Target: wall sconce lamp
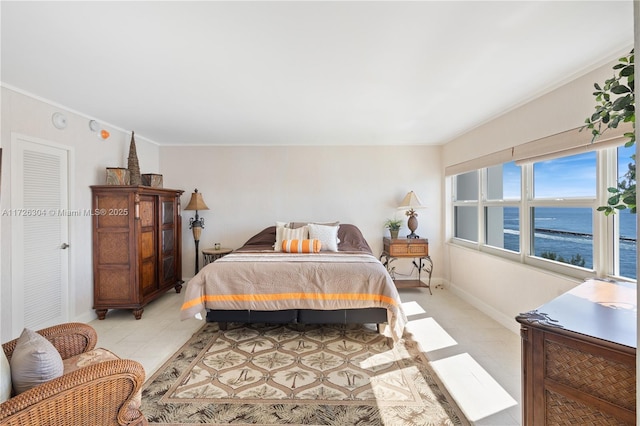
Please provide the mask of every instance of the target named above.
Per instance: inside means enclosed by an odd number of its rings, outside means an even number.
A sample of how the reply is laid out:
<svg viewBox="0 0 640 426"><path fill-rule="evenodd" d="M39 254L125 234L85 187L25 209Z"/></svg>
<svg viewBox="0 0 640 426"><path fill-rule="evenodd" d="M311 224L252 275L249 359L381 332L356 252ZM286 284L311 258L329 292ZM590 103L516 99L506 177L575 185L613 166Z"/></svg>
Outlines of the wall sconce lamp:
<svg viewBox="0 0 640 426"><path fill-rule="evenodd" d="M195 243L195 273L197 274L199 270L199 252L198 247L201 234L204 227L204 219L198 217L198 210L209 210L203 199L202 194L195 189L188 204L183 210L195 210L195 218L190 218L189 223L189 228L192 229Z"/></svg>
<svg viewBox="0 0 640 426"><path fill-rule="evenodd" d="M418 225L417 214L414 209L420 208L424 208L420 201L414 192L410 191L404 198L398 207L398 209L407 209L406 214L409 218L407 224L408 227L411 232L406 238L419 238L419 236L415 234L415 230L417 229Z"/></svg>

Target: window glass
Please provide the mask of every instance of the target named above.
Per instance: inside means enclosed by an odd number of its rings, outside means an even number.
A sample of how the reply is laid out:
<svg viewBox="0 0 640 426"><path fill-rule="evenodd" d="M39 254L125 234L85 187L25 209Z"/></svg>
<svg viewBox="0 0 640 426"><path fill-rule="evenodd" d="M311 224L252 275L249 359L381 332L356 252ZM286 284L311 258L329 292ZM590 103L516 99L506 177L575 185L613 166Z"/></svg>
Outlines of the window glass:
<svg viewBox="0 0 640 426"><path fill-rule="evenodd" d="M473 171L467 173L456 176L456 200L463 201L473 201L478 200L478 171Z"/></svg>
<svg viewBox="0 0 640 426"><path fill-rule="evenodd" d="M581 197L595 197L596 193L596 152L588 152L581 154L559 158L534 164L534 193L535 198L558 198Z"/></svg>
<svg viewBox="0 0 640 426"><path fill-rule="evenodd" d="M486 244L490 246L501 248L519 253L520 247L520 232L519 211L519 207L485 207L485 222Z"/></svg>
<svg viewBox="0 0 640 426"><path fill-rule="evenodd" d="M478 240L478 210L477 206L455 206L454 209L455 223L454 236L463 239L475 242Z"/></svg>
<svg viewBox="0 0 640 426"><path fill-rule="evenodd" d="M628 210L622 210L617 215L619 226L619 251L618 256L614 256L618 263L619 271L619 275L628 278L637 278L637 271L636 267L637 263L637 218L635 214L631 214ZM629 170L629 164L633 162L631 157L635 152L635 146L627 148L623 146L618 148L618 180L626 179L625 175Z"/></svg>
<svg viewBox="0 0 640 426"><path fill-rule="evenodd" d="M588 208L558 207L536 207L531 209L533 226L532 247L531 251L535 256L590 269L593 267L593 226L592 209Z"/></svg>
<svg viewBox="0 0 640 426"><path fill-rule="evenodd" d="M637 271L636 267L637 263L637 217L628 210L623 210L616 215L619 217L620 236L619 245L619 275L624 277L637 279Z"/></svg>
<svg viewBox="0 0 640 426"><path fill-rule="evenodd" d="M521 168L513 162L509 162L501 165L491 167L487 169L487 200L519 200L521 188Z"/></svg>

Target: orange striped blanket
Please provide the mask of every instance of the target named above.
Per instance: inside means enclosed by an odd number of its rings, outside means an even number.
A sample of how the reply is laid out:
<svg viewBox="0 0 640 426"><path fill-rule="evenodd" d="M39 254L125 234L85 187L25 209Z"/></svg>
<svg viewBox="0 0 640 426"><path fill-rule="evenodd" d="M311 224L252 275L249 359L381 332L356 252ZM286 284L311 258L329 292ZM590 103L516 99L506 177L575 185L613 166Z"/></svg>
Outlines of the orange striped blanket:
<svg viewBox="0 0 640 426"><path fill-rule="evenodd" d="M245 310L323 309L328 310L379 307L387 309L389 325L394 337L401 337L406 320L396 288L386 269L379 260L370 254L323 252L315 254L301 254L274 252L239 252L230 254L205 266L186 286L180 319L190 318L206 309Z"/></svg>

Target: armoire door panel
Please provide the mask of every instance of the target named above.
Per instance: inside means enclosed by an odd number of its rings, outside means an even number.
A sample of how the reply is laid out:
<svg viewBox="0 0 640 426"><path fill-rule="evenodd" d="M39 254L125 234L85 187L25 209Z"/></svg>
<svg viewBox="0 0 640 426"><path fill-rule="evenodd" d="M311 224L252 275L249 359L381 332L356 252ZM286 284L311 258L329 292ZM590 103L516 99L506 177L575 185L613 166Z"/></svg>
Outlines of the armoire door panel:
<svg viewBox="0 0 640 426"><path fill-rule="evenodd" d="M146 198L140 200L140 205L139 209L140 213L140 222L142 227L149 227L154 226L155 218L155 204L153 199Z"/></svg>
<svg viewBox="0 0 640 426"><path fill-rule="evenodd" d="M101 248L98 255L100 265L117 264L129 265L129 259L130 250L129 243L129 232L97 232L98 244Z"/></svg>
<svg viewBox="0 0 640 426"><path fill-rule="evenodd" d="M142 293L145 295L150 294L158 288L157 284L156 273L156 265L154 261L142 261L141 274Z"/></svg>
<svg viewBox="0 0 640 426"><path fill-rule="evenodd" d="M166 254L170 254L174 251L174 247L175 241L174 236L175 232L174 229L162 229L162 251L163 255Z"/></svg>
<svg viewBox="0 0 640 426"><path fill-rule="evenodd" d="M130 219L129 215L134 213L128 208L130 201L129 194L111 194L111 195L94 199L94 207L92 211L92 215L100 228L122 228L129 229Z"/></svg>
<svg viewBox="0 0 640 426"><path fill-rule="evenodd" d="M146 232L142 232L141 239L141 255L143 260L147 261L147 260L156 256L156 251L155 232L152 230Z"/></svg>
<svg viewBox="0 0 640 426"><path fill-rule="evenodd" d="M130 270L127 268L106 268L99 271L95 279L100 283L98 290L97 298L113 303L129 303L133 296L129 285L130 277Z"/></svg>
<svg viewBox="0 0 640 426"><path fill-rule="evenodd" d="M162 223L163 225L168 224L173 224L174 222L174 217L175 211L174 204L175 204L173 200L168 200L170 201L163 201L162 204Z"/></svg>
<svg viewBox="0 0 640 426"><path fill-rule="evenodd" d="M175 279L176 270L176 266L175 257L171 256L163 257L163 283L170 282Z"/></svg>

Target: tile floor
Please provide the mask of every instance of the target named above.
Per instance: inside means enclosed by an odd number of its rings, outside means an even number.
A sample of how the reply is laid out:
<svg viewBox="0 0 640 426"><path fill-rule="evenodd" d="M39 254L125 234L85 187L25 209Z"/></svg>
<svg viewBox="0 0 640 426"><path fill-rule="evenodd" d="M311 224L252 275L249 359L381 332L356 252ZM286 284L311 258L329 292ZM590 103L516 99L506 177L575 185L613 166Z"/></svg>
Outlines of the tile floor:
<svg viewBox="0 0 640 426"><path fill-rule="evenodd" d="M442 381L456 400L469 420L475 425L506 426L521 424L520 337L445 289L434 289L431 296L425 288L415 289L401 289L400 294L409 322L408 329L420 343ZM136 321L130 311L110 311L104 321L95 320L90 323L97 331L99 337L98 346L107 348L124 358L135 359L144 365L148 377L168 359L205 322L194 319L179 321L178 314L183 295L170 292L145 307L141 320Z"/></svg>

